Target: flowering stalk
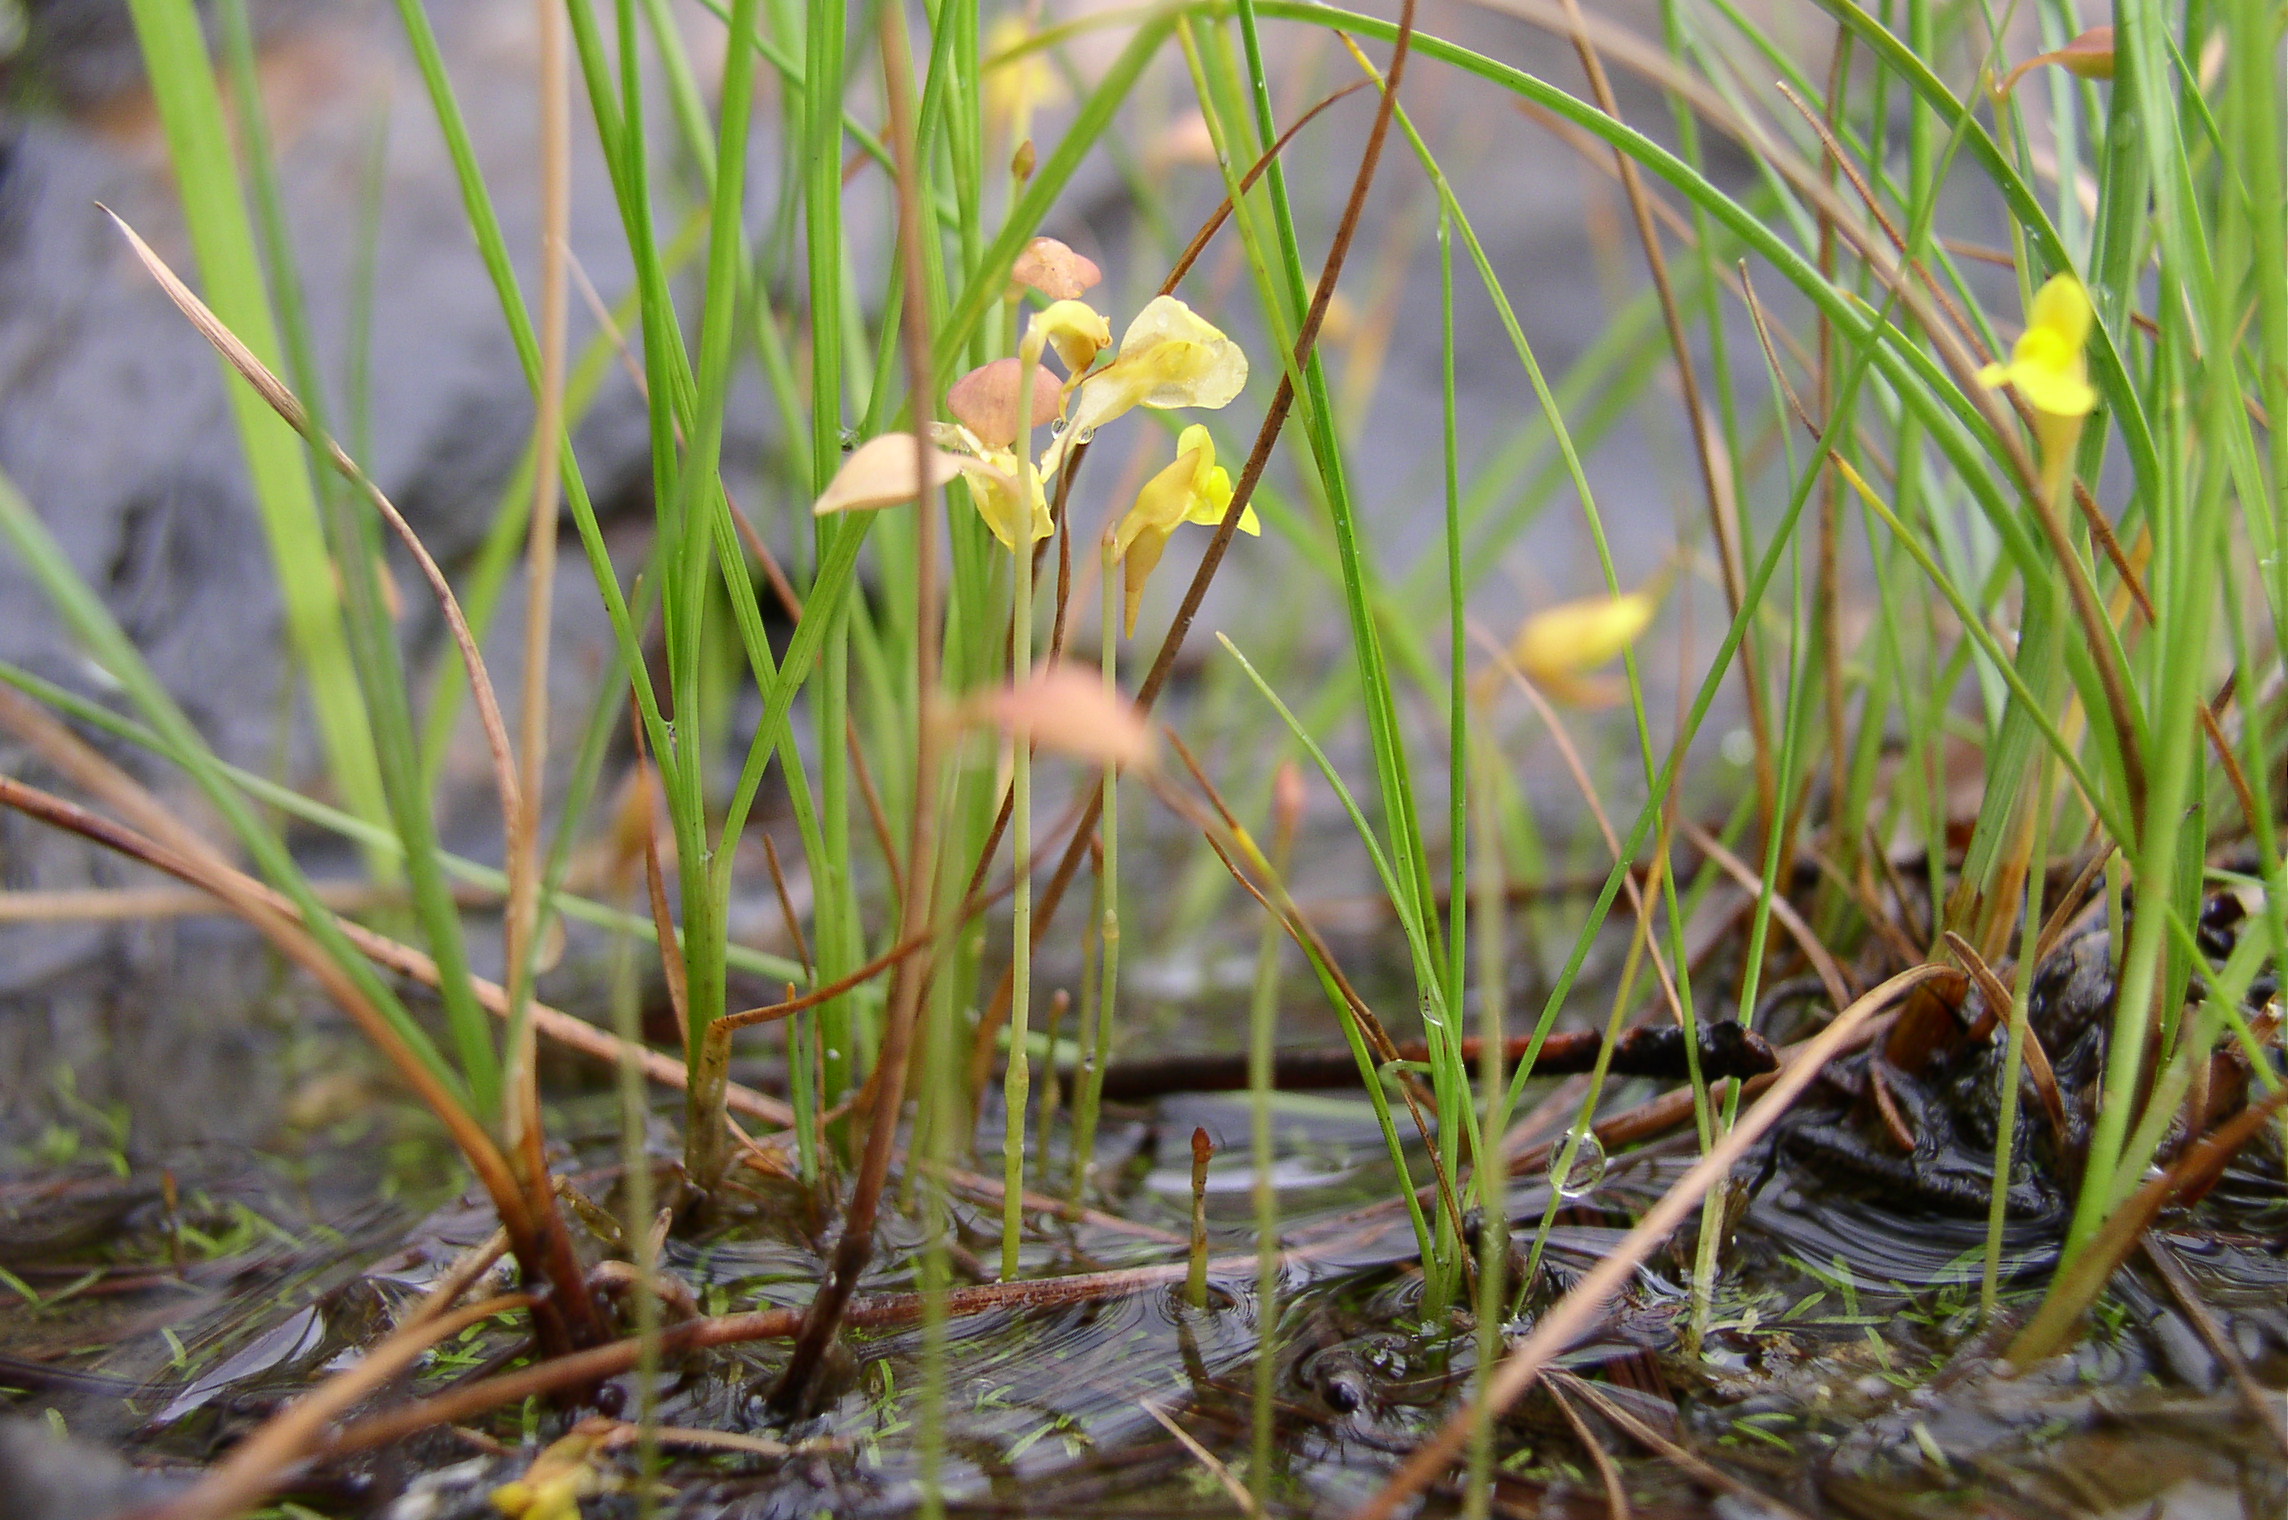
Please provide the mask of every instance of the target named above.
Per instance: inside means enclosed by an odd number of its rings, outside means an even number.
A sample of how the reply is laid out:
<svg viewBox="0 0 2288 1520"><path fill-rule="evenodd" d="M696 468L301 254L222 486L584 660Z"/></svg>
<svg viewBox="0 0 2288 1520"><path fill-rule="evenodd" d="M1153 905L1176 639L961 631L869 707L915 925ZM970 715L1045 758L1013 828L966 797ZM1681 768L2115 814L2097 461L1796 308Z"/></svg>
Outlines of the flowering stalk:
<svg viewBox="0 0 2288 1520"><path fill-rule="evenodd" d="M1004 1183L1001 1279L1012 1282L1018 1276L1024 1163L1023 1148L1029 1088L1029 1026L1032 928L1030 735L1019 731L1012 746L1011 827L1013 872L1012 923L1012 1010L1008 1027L1009 1051L1005 1074ZM1033 539L1020 531L1012 548L1014 579L1011 620L1012 680L1021 684L1030 673L1033 588ZM1039 486L1030 450L1032 400L1039 347L1030 337L1019 353L1016 452L1020 503L1032 501Z"/></svg>

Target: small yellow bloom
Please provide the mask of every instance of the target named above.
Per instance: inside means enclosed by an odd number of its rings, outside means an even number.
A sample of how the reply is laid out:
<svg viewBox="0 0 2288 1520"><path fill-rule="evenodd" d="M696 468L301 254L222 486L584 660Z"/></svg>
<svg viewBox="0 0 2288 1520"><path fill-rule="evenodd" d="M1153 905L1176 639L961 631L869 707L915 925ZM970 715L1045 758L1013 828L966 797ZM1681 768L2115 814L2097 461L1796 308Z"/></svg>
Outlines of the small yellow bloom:
<svg viewBox="0 0 2288 1520"><path fill-rule="evenodd" d="M989 447L966 427L942 423L932 424L931 435L966 482L974 505L990 530L1005 547L1013 551L1018 547L1021 466L1016 454L1010 449ZM1051 536L1054 524L1037 471L1032 481L1029 543Z"/></svg>
<svg viewBox="0 0 2288 1520"><path fill-rule="evenodd" d="M542 1451L522 1478L497 1486L489 1496L494 1509L508 1520L580 1520L579 1498L601 1491L604 1485L592 1462L609 1422L586 1422Z"/></svg>
<svg viewBox="0 0 2288 1520"><path fill-rule="evenodd" d="M1616 595L1598 595L1559 604L1528 617L1513 639L1508 651L1510 662L1552 700L1578 708L1607 705L1620 694L1610 682L1590 679L1590 673L1623 654L1651 624L1666 577L1662 575L1650 587ZM1488 669L1475 688L1483 701L1499 687L1499 672Z"/></svg>
<svg viewBox="0 0 2288 1520"><path fill-rule="evenodd" d="M1013 143L1028 137L1036 108L1058 102L1063 96L1062 83L1045 52L1036 50L1015 58L1004 57L1032 40L1032 31L1019 14L1005 14L986 31L981 51L990 62L984 71L984 114L991 131L1002 141Z"/></svg>
<svg viewBox="0 0 2288 1520"><path fill-rule="evenodd" d="M1037 362L1044 349L1055 352L1068 371L1067 389L1080 380L1111 341L1109 323L1102 314L1078 299L1060 299L1051 303L1031 318L1020 346L1020 358Z"/></svg>
<svg viewBox="0 0 2288 1520"><path fill-rule="evenodd" d="M2088 379L2085 348L2094 315L2084 287L2072 274L2059 274L2044 284L2033 299L2028 327L2015 344L2008 365L1989 364L1977 375L1981 384L1994 389L2008 383L2038 412L2061 418L2081 418L2093 410L2098 398Z"/></svg>
<svg viewBox="0 0 2288 1520"><path fill-rule="evenodd" d="M1110 557L1124 564L1125 632L1132 637L1146 583L1176 528L1185 523L1220 524L1230 504L1233 488L1228 472L1216 463L1214 443L1206 427L1194 423L1179 436L1177 458L1144 485L1133 506L1116 528ZM1251 505L1243 511L1238 527L1250 535L1260 535L1260 523Z"/></svg>
<svg viewBox="0 0 2288 1520"><path fill-rule="evenodd" d="M1054 474L1070 444L1090 439L1097 429L1139 405L1159 409L1186 407L1218 409L1237 397L1249 377L1247 359L1237 344L1175 297L1161 295L1143 307L1122 338L1115 360L1082 382L1067 426L1043 457L1042 470Z"/></svg>

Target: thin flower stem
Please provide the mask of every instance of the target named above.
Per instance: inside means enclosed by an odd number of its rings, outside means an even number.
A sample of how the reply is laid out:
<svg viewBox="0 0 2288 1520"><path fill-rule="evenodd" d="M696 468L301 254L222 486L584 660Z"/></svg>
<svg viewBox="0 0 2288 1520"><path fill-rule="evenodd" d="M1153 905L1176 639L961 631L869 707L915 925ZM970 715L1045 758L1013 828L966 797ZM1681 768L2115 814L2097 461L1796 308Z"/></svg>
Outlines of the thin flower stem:
<svg viewBox="0 0 2288 1520"><path fill-rule="evenodd" d="M1012 904L1012 997L1004 1093L1004 1191L1001 1278L1009 1282L1018 1276L1023 1213L1024 1141L1030 1081L1028 1041L1031 998L1032 850L1031 739L1022 729L1013 737L1010 828L1014 877ZM1017 400L1018 503L1015 514L1014 581L1010 622L1012 683L1027 679L1032 662L1034 460L1031 456L1031 411L1037 363L1029 345L1020 349Z"/></svg>

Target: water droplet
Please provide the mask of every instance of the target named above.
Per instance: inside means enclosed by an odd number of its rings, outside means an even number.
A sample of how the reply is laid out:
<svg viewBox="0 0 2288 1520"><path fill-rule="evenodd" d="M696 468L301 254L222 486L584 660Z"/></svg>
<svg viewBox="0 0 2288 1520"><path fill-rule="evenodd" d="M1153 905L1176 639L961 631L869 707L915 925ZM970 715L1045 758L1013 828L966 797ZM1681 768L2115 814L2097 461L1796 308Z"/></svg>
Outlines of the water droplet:
<svg viewBox="0 0 2288 1520"><path fill-rule="evenodd" d="M1078 429L1076 436L1076 442L1084 446L1091 443L1095 434L1095 428L1084 426Z"/></svg>
<svg viewBox="0 0 2288 1520"><path fill-rule="evenodd" d="M838 434L839 445L842 451L846 453L853 451L857 446L860 440L858 431L851 427L842 427Z"/></svg>
<svg viewBox="0 0 2288 1520"><path fill-rule="evenodd" d="M1062 416L1052 419L1049 426L1052 436L1061 436L1065 431L1067 424L1067 419Z"/></svg>
<svg viewBox="0 0 2288 1520"><path fill-rule="evenodd" d="M1601 1183L1607 1168L1607 1158L1603 1146L1593 1131L1584 1131L1563 1144L1552 1161L1551 1185L1561 1198L1575 1200L1586 1196ZM1557 1169L1565 1160L1567 1146L1573 1146L1576 1138L1578 1146L1572 1150L1571 1163L1560 1176Z"/></svg>

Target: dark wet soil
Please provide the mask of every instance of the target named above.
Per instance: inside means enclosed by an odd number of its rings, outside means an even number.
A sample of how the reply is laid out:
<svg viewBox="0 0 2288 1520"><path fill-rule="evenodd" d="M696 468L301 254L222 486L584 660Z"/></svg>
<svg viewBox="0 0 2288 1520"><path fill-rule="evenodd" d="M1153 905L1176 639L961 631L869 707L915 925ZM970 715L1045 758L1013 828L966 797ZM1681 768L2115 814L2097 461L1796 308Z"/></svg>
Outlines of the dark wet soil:
<svg viewBox="0 0 2288 1520"><path fill-rule="evenodd" d="M1623 1301L1498 1428L1496 1502L1503 1513L1606 1514L1600 1452L1639 1516L2277 1516L2288 1511L2288 1461L2237 1377L2251 1378L2275 1423L2288 1413L2288 1216L2276 1139L2260 1141L2196 1209L2171 1218L2115 1282L2080 1350L2018 1376L2004 1370L1977 1309L1984 1222L1943 1187L1916 1184L1916 1167L1963 1161L1883 1152L1866 1085L1880 1045L1814 1093L1796 1124L1740 1174L1706 1343L1689 1348L1689 1239L1653 1258ZM1135 1516L1229 1511L1221 1481L1159 1422L1157 1409L1245 1481L1259 1323L1245 1094L1196 1094L1118 1110L1104 1133L1102 1207L1128 1226L1041 1216L1025 1257L1028 1278L1183 1260L1194 1126L1217 1140L1207 1196L1216 1266L1208 1308L1192 1308L1175 1283L1053 1307L995 1309L950 1321L939 1395L919 1324L851 1333L836 1396L820 1418L788 1430L763 1410L782 1345L724 1347L671 1362L658 1385L661 1423L746 1437L739 1451L665 1450L656 1513L690 1517L908 1513L918 1505L931 1406L944 1410L937 1483L956 1513ZM479 1204L439 1193L450 1163L410 1118L308 1160L220 1149L158 1175L93 1154L0 1179L0 1261L13 1302L0 1320L0 1385L14 1414L127 1454L142 1470L189 1471L370 1342L492 1224ZM1277 1512L1339 1514L1364 1497L1467 1391L1476 1339L1466 1315L1431 1316L1378 1131L1361 1096L1281 1095L1275 1165L1285 1250L1274 1336ZM490 1496L579 1416L530 1403L306 1472L289 1498L314 1513L432 1520L500 1514ZM736 1217L671 1239L665 1262L706 1314L803 1304L820 1275L826 1208L790 1184L762 1185ZM1688 1135L1625 1153L1557 1198L1539 1276L1503 1330L1517 1337L1690 1162ZM450 1340L373 1408L512 1366L525 1352L520 1325L503 1318ZM616 1207L618 1138L601 1094L558 1110L562 1172L585 1197ZM2005 1320L2039 1297L2063 1222L2054 1207L2014 1209L2002 1265ZM919 1229L898 1213L862 1294L908 1293L921 1285ZM598 1485L582 1515L636 1514L634 1449L589 1457ZM955 1195L953 1265L994 1255L998 1211ZM1547 1176L1515 1178L1508 1213L1522 1251L1553 1205ZM1608 1113L1655 1090L1639 1080L1615 1084ZM1954 1076L1944 1056L1917 1077L1937 1091ZM1976 1130L1958 1117L1942 1138L1962 1148ZM2089 1010L2050 1007L2053 1034ZM604 1403L634 1409L632 1375Z"/></svg>

